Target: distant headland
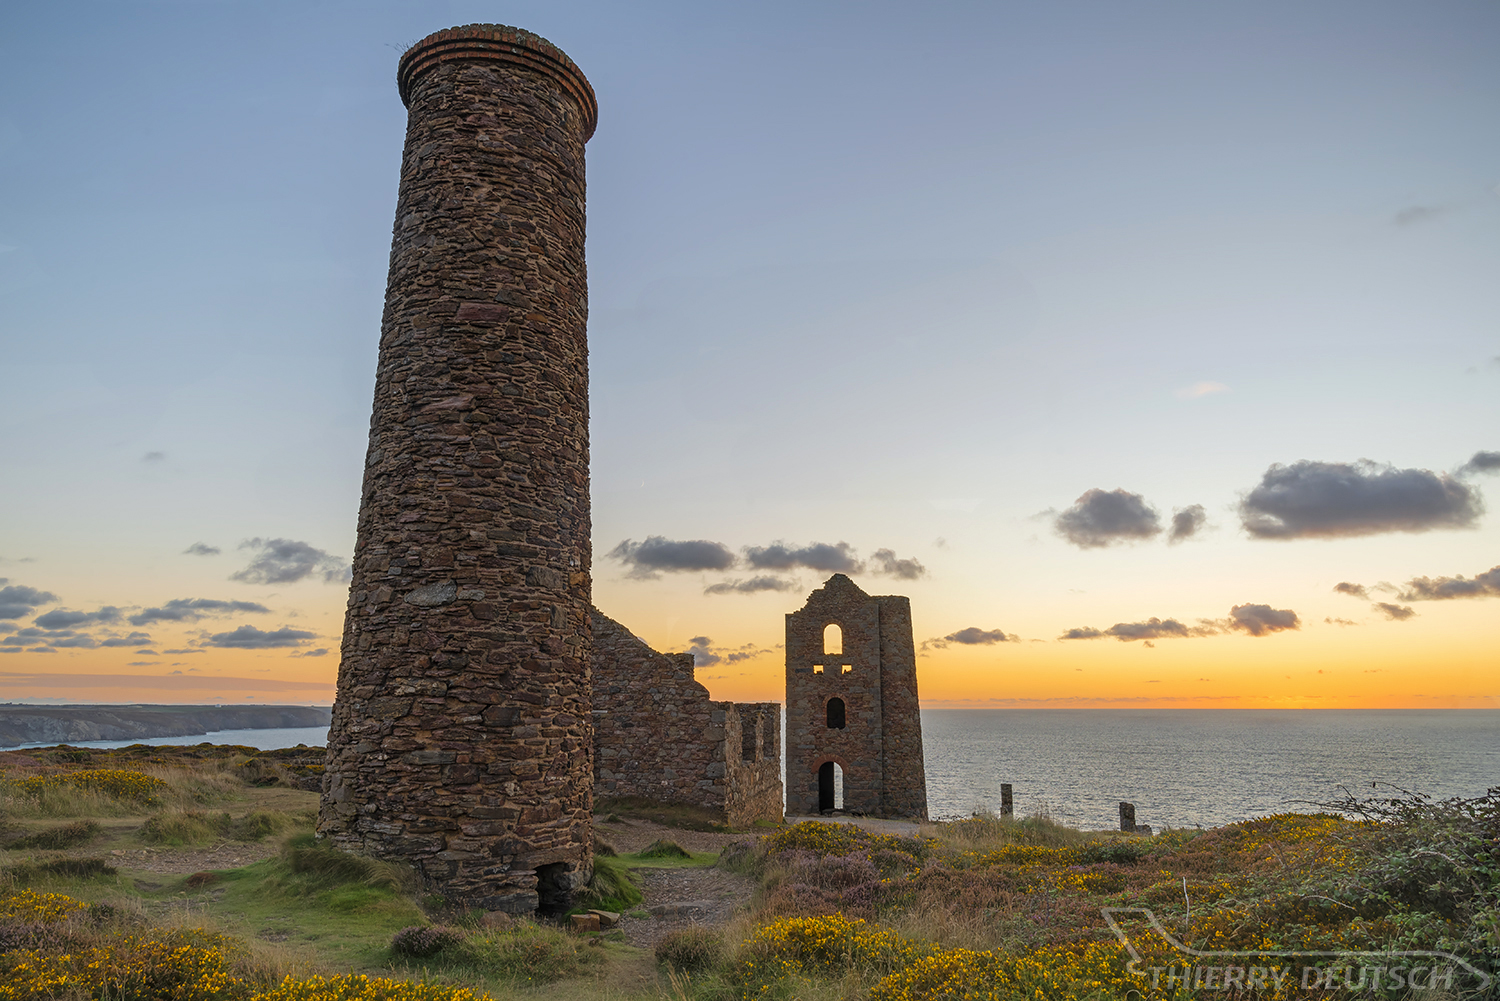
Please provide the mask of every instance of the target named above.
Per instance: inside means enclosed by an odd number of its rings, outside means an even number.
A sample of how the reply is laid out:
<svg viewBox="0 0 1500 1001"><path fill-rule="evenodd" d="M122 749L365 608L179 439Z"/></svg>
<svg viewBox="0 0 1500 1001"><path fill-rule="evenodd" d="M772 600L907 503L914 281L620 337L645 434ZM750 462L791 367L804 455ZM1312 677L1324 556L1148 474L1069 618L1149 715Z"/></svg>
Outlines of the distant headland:
<svg viewBox="0 0 1500 1001"><path fill-rule="evenodd" d="M329 707L303 706L135 705L44 705L0 704L0 748L41 742L56 743L102 740L122 740L188 736L223 730L328 726L332 714Z"/></svg>

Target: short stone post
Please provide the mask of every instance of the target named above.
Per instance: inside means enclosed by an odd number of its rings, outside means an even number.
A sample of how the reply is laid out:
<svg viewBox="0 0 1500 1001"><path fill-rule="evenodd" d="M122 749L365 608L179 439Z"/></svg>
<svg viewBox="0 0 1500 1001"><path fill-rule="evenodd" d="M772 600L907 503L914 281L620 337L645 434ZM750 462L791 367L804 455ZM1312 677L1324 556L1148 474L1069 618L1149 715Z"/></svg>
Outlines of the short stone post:
<svg viewBox="0 0 1500 1001"><path fill-rule="evenodd" d="M1136 828L1135 817L1135 806L1131 803L1121 801L1119 805L1120 829L1123 832L1134 832Z"/></svg>
<svg viewBox="0 0 1500 1001"><path fill-rule="evenodd" d="M1014 814L1013 795L1012 784L1001 784L1001 805L1000 814L1002 818L1013 818Z"/></svg>

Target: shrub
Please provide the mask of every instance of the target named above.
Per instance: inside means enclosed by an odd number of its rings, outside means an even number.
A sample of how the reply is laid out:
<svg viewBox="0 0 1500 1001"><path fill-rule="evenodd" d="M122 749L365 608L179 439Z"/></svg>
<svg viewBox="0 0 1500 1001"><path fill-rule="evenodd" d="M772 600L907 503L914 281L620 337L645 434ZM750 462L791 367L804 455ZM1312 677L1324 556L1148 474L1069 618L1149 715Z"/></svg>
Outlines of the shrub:
<svg viewBox="0 0 1500 1001"><path fill-rule="evenodd" d="M30 889L24 889L0 899L0 921L40 922L45 923L58 922L87 909L87 904L62 894L50 893L38 893Z"/></svg>
<svg viewBox="0 0 1500 1001"><path fill-rule="evenodd" d="M618 855L618 851L613 844L602 839L596 834L593 840L593 851L595 856L603 856L612 857Z"/></svg>
<svg viewBox="0 0 1500 1001"><path fill-rule="evenodd" d="M255 995L252 1001L485 1001L481 996L466 988L369 977L352 974L325 978L317 976L302 980L289 977L273 990Z"/></svg>
<svg viewBox="0 0 1500 1001"><path fill-rule="evenodd" d="M42 850L61 850L85 844L96 836L101 828L94 821L77 821L16 838L5 845L6 849L15 850L35 849Z"/></svg>
<svg viewBox="0 0 1500 1001"><path fill-rule="evenodd" d="M808 972L839 974L852 971L885 974L910 964L928 951L928 947L904 939L892 931L869 924L862 919L851 919L835 914L826 916L784 918L758 928L741 947L740 974L744 981L775 979Z"/></svg>
<svg viewBox="0 0 1500 1001"><path fill-rule="evenodd" d="M391 952L398 957L422 959L436 955L446 948L463 940L464 936L462 932L443 926L410 926L397 931L392 938L390 945Z"/></svg>
<svg viewBox="0 0 1500 1001"><path fill-rule="evenodd" d="M728 956L722 936L713 929L692 927L670 932L658 942L655 948L655 957L657 962L677 970L695 973L711 970L722 965Z"/></svg>
<svg viewBox="0 0 1500 1001"><path fill-rule="evenodd" d="M554 927L545 927L530 921L520 921L509 928L471 934L443 951L439 960L446 966L469 969L521 983L545 983L580 975L603 958L600 950L587 948L581 939Z"/></svg>

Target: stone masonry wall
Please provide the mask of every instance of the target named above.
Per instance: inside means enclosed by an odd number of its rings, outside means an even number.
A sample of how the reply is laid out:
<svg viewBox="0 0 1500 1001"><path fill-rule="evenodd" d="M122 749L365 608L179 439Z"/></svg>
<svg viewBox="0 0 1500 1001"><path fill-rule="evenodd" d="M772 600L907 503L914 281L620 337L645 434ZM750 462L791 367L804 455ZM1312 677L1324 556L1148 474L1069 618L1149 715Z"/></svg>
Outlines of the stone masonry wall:
<svg viewBox="0 0 1500 1001"><path fill-rule="evenodd" d="M746 704L710 700L708 690L694 679L692 654L659 654L627 629L596 610L593 614L594 795L599 798L635 796L666 803L680 803L724 812L731 826L746 826L758 819L781 819L782 813L780 770L780 707L774 703ZM754 751L751 761L744 760L747 728Z"/></svg>
<svg viewBox="0 0 1500 1001"><path fill-rule="evenodd" d="M926 817L926 795L909 602L900 596L871 597L843 574L836 574L811 595L803 608L787 615L786 648L787 717L786 800L789 814L817 814L825 805L820 798L819 771L826 763L835 762L843 771L843 810L877 816ZM826 628L831 624L840 627L842 652L825 649ZM842 728L830 706L836 699L844 704Z"/></svg>
<svg viewBox="0 0 1500 1001"><path fill-rule="evenodd" d="M591 872L590 551L584 148L598 115L591 88L567 56L537 35L504 26L474 25L435 33L402 55L398 86L409 111L351 586L318 831L343 850L411 862L430 882L456 901L493 910L556 909Z"/></svg>

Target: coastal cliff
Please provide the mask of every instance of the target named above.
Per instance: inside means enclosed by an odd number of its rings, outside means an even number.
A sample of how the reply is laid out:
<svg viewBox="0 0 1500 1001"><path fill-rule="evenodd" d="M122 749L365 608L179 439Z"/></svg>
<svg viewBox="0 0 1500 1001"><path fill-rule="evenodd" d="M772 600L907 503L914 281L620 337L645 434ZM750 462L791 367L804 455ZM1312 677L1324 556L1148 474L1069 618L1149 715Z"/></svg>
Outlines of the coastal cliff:
<svg viewBox="0 0 1500 1001"><path fill-rule="evenodd" d="M332 710L326 707L296 706L95 705L40 706L5 704L0 705L0 747L39 742L64 743L98 740L126 740L197 735L222 730L328 726Z"/></svg>

